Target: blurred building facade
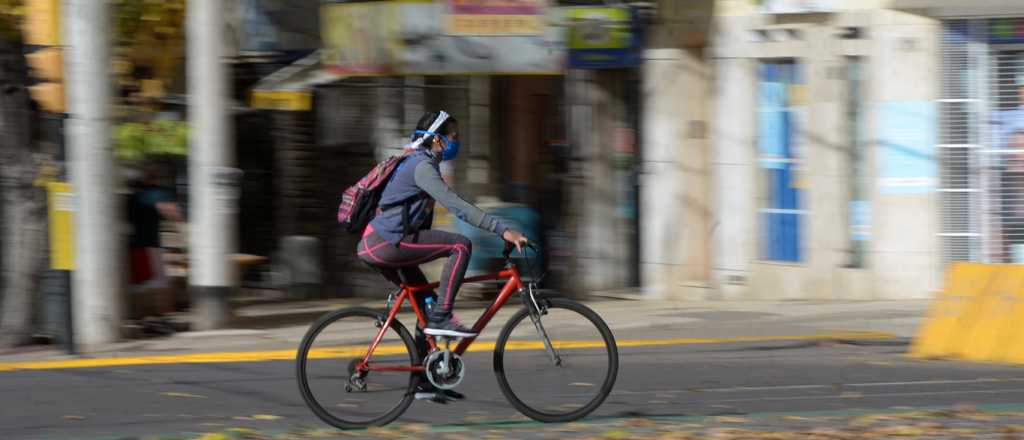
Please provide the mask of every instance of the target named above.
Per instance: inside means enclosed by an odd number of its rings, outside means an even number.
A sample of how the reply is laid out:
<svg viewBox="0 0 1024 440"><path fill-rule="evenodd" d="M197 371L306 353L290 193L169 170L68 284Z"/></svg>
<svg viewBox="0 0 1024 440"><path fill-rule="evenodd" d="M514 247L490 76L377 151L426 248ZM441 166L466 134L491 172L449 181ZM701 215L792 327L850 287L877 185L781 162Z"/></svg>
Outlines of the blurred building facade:
<svg viewBox="0 0 1024 440"><path fill-rule="evenodd" d="M267 77L253 92L253 106L270 109L275 140L275 236L280 240L298 236L316 238L322 270L318 277L325 291L372 295L381 293L381 278L355 258L353 250L358 238L338 231L333 221L337 196L378 161L402 150L422 113L443 108L458 117L463 146L458 159L441 167L445 175L465 197L488 210L506 216L545 246L551 284L575 292L623 289L638 285L637 180L640 24L629 8L604 6L602 2L563 2L581 14L612 14L617 41L612 49L598 47L601 63L568 62L566 21L544 29L536 36L471 34L469 39L450 38L440 26L446 20L418 20L392 31L385 25L364 29L350 17L361 17L367 22L403 15L421 17L443 12L440 2L326 2L320 9L324 35L321 52ZM470 271L485 271L499 252L494 239L475 237L475 256ZM475 232L441 211L434 225L471 235ZM394 40L402 39L396 58L389 58ZM373 33L369 38L351 38L360 32ZM540 8L540 17L553 11Z"/></svg>
<svg viewBox="0 0 1024 440"><path fill-rule="evenodd" d="M649 295L695 299L899 299L928 297L940 285L943 270L952 261L1022 262L1024 191L1019 152L1024 144L1024 120L1020 116L1024 3L1010 1L897 0L893 1L722 1L714 2L713 31L704 46L674 50L650 49L645 64L644 161L644 187L645 200L641 205L645 284Z"/></svg>
<svg viewBox="0 0 1024 440"><path fill-rule="evenodd" d="M512 67L503 72L330 72L322 53L273 74L255 87L272 116L268 126L274 134L274 236L312 236L319 240L320 281L332 291L372 294L380 288L379 278L350 256L355 240L332 229L333 199L377 160L399 150L422 111L444 107L459 118L465 147L457 160L444 169L461 193L491 209L522 205L532 209L554 273L562 274L559 288L581 292L632 292L642 298L727 299L897 299L926 297L938 288L944 268L952 261L1021 262L1024 252L1024 190L1024 161L1017 165L1018 150L1024 151L1024 134L1016 135L1024 65L1018 47L1024 40L1024 4L1007 0L971 2L936 0L762 0L659 1L648 4L632 32L643 36L637 64L598 68L569 64L555 72L526 75ZM432 60L459 64L445 49L435 49ZM330 49L331 35L324 35L320 50ZM441 226L459 230L455 223L442 218Z"/></svg>

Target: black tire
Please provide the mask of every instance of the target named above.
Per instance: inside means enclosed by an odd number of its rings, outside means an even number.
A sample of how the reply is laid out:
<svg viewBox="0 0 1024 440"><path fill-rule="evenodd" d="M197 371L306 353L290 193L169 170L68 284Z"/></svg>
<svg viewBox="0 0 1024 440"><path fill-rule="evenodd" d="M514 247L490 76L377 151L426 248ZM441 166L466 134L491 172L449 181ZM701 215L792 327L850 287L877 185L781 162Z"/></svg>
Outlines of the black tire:
<svg viewBox="0 0 1024 440"><path fill-rule="evenodd" d="M414 388L418 379L418 374L411 372L405 389L396 405L377 416L357 420L335 415L324 406L316 397L315 390L310 387L309 366L309 354L317 338L326 327L346 318L358 318L378 320L382 323L386 320L386 314L367 308L357 307L343 309L328 313L313 323L301 342L296 358L297 366L296 373L300 392L308 407L323 421L335 427L343 429L351 429L385 425L393 421L406 411L414 399ZM396 318L391 325L390 330L399 337L404 344L411 365L417 365L421 363L414 341L405 327ZM351 392L347 387L349 382L347 377L339 383L330 385L345 386L347 392ZM349 375L354 365L351 360L343 370ZM403 373L396 373L397 380L401 383ZM405 359L400 353L398 359Z"/></svg>
<svg viewBox="0 0 1024 440"><path fill-rule="evenodd" d="M501 391L513 406L524 415L538 421L546 423L558 423L574 421L586 416L599 407L609 395L616 382L619 362L616 342L611 331L603 320L591 309L579 303L567 299L557 298L542 298L538 300L547 305L548 309L562 309L577 313L594 325L600 334L607 352L607 371L597 392L590 401L575 409L563 412L548 411L532 406L523 400L510 383L506 367L506 347L513 332L519 324L524 323L533 331L532 322L528 319L529 311L525 307L516 312L504 326L496 342L493 362L495 374ZM550 327L558 327L554 322L546 323L542 316L541 320L550 335ZM560 368L550 364L546 364L553 368Z"/></svg>

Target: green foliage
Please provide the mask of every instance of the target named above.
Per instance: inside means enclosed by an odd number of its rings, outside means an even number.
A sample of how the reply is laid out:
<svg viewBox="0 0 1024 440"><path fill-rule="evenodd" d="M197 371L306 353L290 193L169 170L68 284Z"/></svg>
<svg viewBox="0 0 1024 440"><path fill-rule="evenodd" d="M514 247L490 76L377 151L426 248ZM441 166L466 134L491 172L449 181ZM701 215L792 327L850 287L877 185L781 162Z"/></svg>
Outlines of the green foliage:
<svg viewBox="0 0 1024 440"><path fill-rule="evenodd" d="M24 14L24 0L0 0L0 38L6 38L11 39L18 38L20 31L20 24L21 18Z"/></svg>
<svg viewBox="0 0 1024 440"><path fill-rule="evenodd" d="M132 122L119 124L114 130L115 147L118 158L125 161L136 161L147 157L160 155L185 156L188 152L189 131L187 123L173 120L158 120L149 123Z"/></svg>

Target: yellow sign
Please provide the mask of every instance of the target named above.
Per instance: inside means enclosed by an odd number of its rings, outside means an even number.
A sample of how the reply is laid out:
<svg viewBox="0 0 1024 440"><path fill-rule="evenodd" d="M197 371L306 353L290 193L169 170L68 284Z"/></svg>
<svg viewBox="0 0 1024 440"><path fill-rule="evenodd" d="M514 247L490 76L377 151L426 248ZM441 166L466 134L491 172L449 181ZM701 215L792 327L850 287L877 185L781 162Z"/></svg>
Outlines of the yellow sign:
<svg viewBox="0 0 1024 440"><path fill-rule="evenodd" d="M50 240L51 251L50 256L51 268L58 270L75 270L74 223L75 201L71 185L64 182L49 182L48 187L48 205Z"/></svg>
<svg viewBox="0 0 1024 440"><path fill-rule="evenodd" d="M308 111L312 109L312 94L307 91L282 91L256 90L251 93L250 105L255 108L273 110L300 111Z"/></svg>
<svg viewBox="0 0 1024 440"><path fill-rule="evenodd" d="M61 46L61 33L60 0L27 0L24 5L25 11L24 31L26 44L41 46Z"/></svg>

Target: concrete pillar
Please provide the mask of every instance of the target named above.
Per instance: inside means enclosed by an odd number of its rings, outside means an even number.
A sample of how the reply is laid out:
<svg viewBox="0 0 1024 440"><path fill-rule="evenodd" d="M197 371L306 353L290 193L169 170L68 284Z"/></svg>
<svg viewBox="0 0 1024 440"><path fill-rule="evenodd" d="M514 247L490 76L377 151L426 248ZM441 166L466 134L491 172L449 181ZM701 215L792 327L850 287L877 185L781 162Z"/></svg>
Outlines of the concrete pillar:
<svg viewBox="0 0 1024 440"><path fill-rule="evenodd" d="M653 298L670 296L691 299L704 293L709 274L710 219L708 161L706 126L710 81L707 65L700 50L672 49L652 49L646 51L643 70L642 148L641 181L641 280L646 296Z"/></svg>
<svg viewBox="0 0 1024 440"><path fill-rule="evenodd" d="M833 284L836 269L847 263L848 231L848 207L849 197L846 172L849 144L843 125L842 91L845 84L843 57L836 49L833 28L826 26L816 26L804 29L807 55L800 60L804 65L805 78L803 106L806 112L805 127L797 127L801 132L800 144L804 163L799 176L799 185L803 193L802 208L807 211L803 238L805 271L796 291L784 293L789 297L830 299L834 297Z"/></svg>
<svg viewBox="0 0 1024 440"><path fill-rule="evenodd" d="M459 181L465 191L466 196L475 198L482 195L497 196L500 192L500 188L495 183L494 176L500 172L498 161L490 159L495 156L491 133L492 118L491 87L492 81L490 77L475 76L469 79L469 102L468 127L465 123L462 128L463 134L467 136L463 143L464 151L460 152L463 171L457 175L463 176Z"/></svg>
<svg viewBox="0 0 1024 440"><path fill-rule="evenodd" d="M190 288L193 294L193 327L197 329L211 329L226 326L230 313L228 297L237 287L237 268L229 257L237 251L237 229L236 224L239 171L233 167L235 162L231 125L229 74L226 63L226 36L223 4L217 1L195 0L187 2L188 97L191 132L189 163L190 189Z"/></svg>
<svg viewBox="0 0 1024 440"><path fill-rule="evenodd" d="M77 199L76 231L77 269L73 273L75 341L87 349L90 345L114 342L119 338L119 327L123 312L122 306L126 268L125 245L119 226L122 221L121 205L116 195L117 175L111 138L110 38L111 21L109 2L90 0L67 0L62 4L65 29L68 109L67 136L71 180Z"/></svg>
<svg viewBox="0 0 1024 440"><path fill-rule="evenodd" d="M382 86L376 89L377 99L377 104L374 108L375 113L373 137L376 150L375 155L378 160L383 160L393 155L401 153L403 148L408 142L408 138L410 127L406 127L403 111L403 91L404 77L384 77L377 79Z"/></svg>
<svg viewBox="0 0 1024 440"><path fill-rule="evenodd" d="M747 294L752 261L757 260L757 199L755 138L756 134L756 60L748 58L719 58L714 61L714 92L711 131L711 175L713 182L712 271L712 283L719 295L726 299L738 299Z"/></svg>
<svg viewBox="0 0 1024 440"><path fill-rule="evenodd" d="M632 244L623 232L617 209L622 192L617 178L615 156L616 129L623 124L624 102L620 92L615 94L613 76L603 72L571 70L567 78L567 95L569 116L569 140L580 162L583 178L572 192L574 211L579 214L575 241L577 265L581 276L581 288L588 290L607 290L625 287L628 280Z"/></svg>
<svg viewBox="0 0 1024 440"><path fill-rule="evenodd" d="M936 191L903 191L890 186L885 175L887 164L893 157L890 145L881 138L891 136L893 131L882 132L883 118L891 118L891 107L913 102L921 108L931 107L939 96L939 21L919 15L894 11L879 11L875 19L873 56L869 61L873 103L869 116L874 127L872 139L876 183L872 200L872 239L867 256L867 266L875 275L878 297L893 299L926 297L937 288L941 269L938 245L938 210ZM938 117L936 112L932 118L925 118L905 129L924 132L922 138L937 132ZM931 160L938 167L934 144L925 149L932 152Z"/></svg>

